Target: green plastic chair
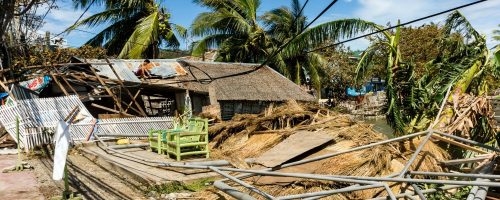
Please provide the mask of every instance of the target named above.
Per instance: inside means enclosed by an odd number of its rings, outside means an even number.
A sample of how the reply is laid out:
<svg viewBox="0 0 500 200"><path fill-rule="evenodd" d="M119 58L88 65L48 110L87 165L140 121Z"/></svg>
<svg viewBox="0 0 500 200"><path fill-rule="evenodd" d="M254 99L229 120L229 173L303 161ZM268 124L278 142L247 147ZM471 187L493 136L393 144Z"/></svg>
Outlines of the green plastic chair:
<svg viewBox="0 0 500 200"><path fill-rule="evenodd" d="M163 141L162 136L166 131L162 130L153 130L151 129L148 133L148 140L150 145L150 149L151 151L155 150L159 153L157 154L162 154L162 143L166 143L166 141Z"/></svg>
<svg viewBox="0 0 500 200"><path fill-rule="evenodd" d="M167 154L175 156L176 160L180 161L183 156L194 155L205 155L206 158L209 158L208 135L208 119L194 118L188 120L187 126L181 128L173 129L167 131Z"/></svg>

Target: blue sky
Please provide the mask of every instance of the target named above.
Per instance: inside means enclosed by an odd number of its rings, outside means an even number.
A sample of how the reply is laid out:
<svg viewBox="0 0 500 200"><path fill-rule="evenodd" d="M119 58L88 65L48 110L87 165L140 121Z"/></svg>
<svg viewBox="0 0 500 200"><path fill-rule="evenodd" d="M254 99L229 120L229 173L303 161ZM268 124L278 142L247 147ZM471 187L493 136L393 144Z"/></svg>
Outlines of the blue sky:
<svg viewBox="0 0 500 200"><path fill-rule="evenodd" d="M316 24L326 22L332 20L346 18L359 18L375 22L379 24L386 25L387 23L396 24L398 19L403 22L441 11L467 3L474 2L470 0L340 0L316 22ZM493 46L493 42L491 38L491 34L494 29L500 29L497 25L500 24L500 0L491 0L460 10L471 22L475 28L488 37L489 46ZM50 11L46 18L46 22L39 31L49 31L54 34L59 33L69 26L73 24L83 11L78 9L75 10L71 0L59 0L57 3L58 8ZM206 9L195 4L190 0L163 0L158 2L165 6L172 13L171 22L176 23L188 28L195 17L201 12L207 11ZM93 36L91 34L78 31L74 31L69 34L63 36L67 41L69 46L76 47L80 46ZM332 1L326 0L310 0L304 12L311 20ZM269 10L290 4L290 0L261 0L261 6L257 14L261 14ZM357 40L346 44L353 49L364 49L369 43L365 40ZM415 24L417 26L428 22L442 23L446 16L443 15ZM100 12L103 8L96 7L91 9L83 16L88 16ZM87 31L94 32L98 32L106 26L101 26L93 28L81 28ZM181 48L185 48L189 40L182 44ZM43 13L47 10L42 8L38 12Z"/></svg>

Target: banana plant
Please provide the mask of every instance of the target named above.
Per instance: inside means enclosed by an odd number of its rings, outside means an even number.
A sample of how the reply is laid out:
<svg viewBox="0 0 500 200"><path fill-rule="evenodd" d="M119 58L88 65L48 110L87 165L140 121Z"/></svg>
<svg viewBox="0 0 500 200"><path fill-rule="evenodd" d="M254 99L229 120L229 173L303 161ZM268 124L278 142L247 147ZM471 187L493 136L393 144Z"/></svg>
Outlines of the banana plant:
<svg viewBox="0 0 500 200"><path fill-rule="evenodd" d="M427 63L424 75L416 80L414 73L414 65L410 62L405 62L399 49L400 30L390 31L384 31L363 54L356 69L357 81L365 76L373 64L373 57L378 53L386 56L386 83L387 103L386 114L388 122L396 131L395 135L403 135L408 133L426 129L434 119L442 102L446 100L446 106L439 118L437 127L444 127L448 125L453 117L457 115L453 107L460 97L468 93L475 95L482 95L487 93L492 81L487 76L498 73L497 68L493 68L489 58L489 53L484 36L480 35L460 12L456 11L449 15L443 28L445 37L439 39L439 53L437 57ZM452 94L446 99L443 99L448 87L452 87ZM486 128L479 128L481 133L492 132ZM487 134L490 139L492 134Z"/></svg>

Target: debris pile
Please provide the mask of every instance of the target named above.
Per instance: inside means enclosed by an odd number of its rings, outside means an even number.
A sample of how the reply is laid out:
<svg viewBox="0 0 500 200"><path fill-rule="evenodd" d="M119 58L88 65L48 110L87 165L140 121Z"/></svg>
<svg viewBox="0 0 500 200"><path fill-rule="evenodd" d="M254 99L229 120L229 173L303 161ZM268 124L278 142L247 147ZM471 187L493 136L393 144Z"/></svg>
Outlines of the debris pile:
<svg viewBox="0 0 500 200"><path fill-rule="evenodd" d="M248 114L234 116L232 120L215 125L209 129L211 137L212 156L217 158L226 159L230 158L233 165L246 168L259 169L267 167L258 161L267 151L271 151L288 138L295 134L302 134L303 140L312 139L318 133L329 136L333 139L325 144L304 152L286 162L312 158L331 153L338 152L379 141L388 140L387 136L372 129L372 125L356 122L348 115L337 113L311 105L298 104L294 101L289 101L285 105L277 107L270 106L264 113L256 115ZM325 159L276 170L280 172L303 173L311 174L357 176L381 177L400 172L422 139L416 138L409 141L376 146L366 150L356 151ZM280 196L319 191L329 189L341 188L350 185L342 183L286 177L275 177L259 176L250 179L256 186L274 196ZM439 162L451 158L447 152L432 142L428 142L409 170L440 172L444 169L440 167ZM341 194L344 196L332 196L332 198L343 197L340 199L363 199L386 194L383 188ZM398 192L406 184L394 184L390 186L393 191ZM257 162L250 166L243 161L250 158L256 158ZM288 151L293 151L293 143ZM279 160L279 154L275 159Z"/></svg>

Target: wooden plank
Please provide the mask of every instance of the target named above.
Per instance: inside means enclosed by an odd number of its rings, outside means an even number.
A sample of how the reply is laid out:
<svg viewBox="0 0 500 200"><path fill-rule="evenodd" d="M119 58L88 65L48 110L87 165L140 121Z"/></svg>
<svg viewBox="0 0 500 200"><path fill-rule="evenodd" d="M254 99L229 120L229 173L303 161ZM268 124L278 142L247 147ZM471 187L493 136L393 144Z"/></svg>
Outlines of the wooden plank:
<svg viewBox="0 0 500 200"><path fill-rule="evenodd" d="M442 165L447 166L458 165L466 163L473 163L480 162L487 159L490 159L490 157L475 157L477 158L473 158L457 159L453 160L441 161L440 162Z"/></svg>
<svg viewBox="0 0 500 200"><path fill-rule="evenodd" d="M298 131L277 145L260 156L261 157L256 158L256 162L261 164L267 167L275 167L280 165L317 147L329 142L333 140L333 137L327 134L319 132Z"/></svg>
<svg viewBox="0 0 500 200"><path fill-rule="evenodd" d="M483 154L489 153L486 151L482 150L475 147L471 146L458 142L457 141L442 137L443 136L436 135L432 135L432 138L437 139L444 142L460 147L465 149L468 150L476 152Z"/></svg>
<svg viewBox="0 0 500 200"><path fill-rule="evenodd" d="M70 88L73 93L81 99L81 98L78 93L71 85L66 79L64 76L60 76L61 78L65 83L66 84L67 84L69 88Z"/></svg>
<svg viewBox="0 0 500 200"><path fill-rule="evenodd" d="M50 73L50 74L54 81L65 95L65 96L69 96L69 94L64 87L59 81L56 76L52 73Z"/></svg>
<svg viewBox="0 0 500 200"><path fill-rule="evenodd" d="M97 73L93 67L90 67L90 68L92 72L99 82L105 89L110 96L112 97L115 103L115 105L119 108L119 112L120 114L123 110L120 101L115 95L109 88L103 80ZM87 63L86 60L83 62Z"/></svg>
<svg viewBox="0 0 500 200"><path fill-rule="evenodd" d="M114 68L110 62L109 59L106 58L106 62L107 62L112 71L115 75L117 78L118 82L126 92L132 100L137 108L140 112L140 114L146 117L147 115L143 109L142 108L140 104L136 101L134 96L123 83L119 75Z"/></svg>
<svg viewBox="0 0 500 200"><path fill-rule="evenodd" d="M134 96L133 99L134 100L138 97L142 89L139 89ZM125 110L126 113L131 106L133 102L131 100L127 106Z"/></svg>
<svg viewBox="0 0 500 200"><path fill-rule="evenodd" d="M134 117L134 116L129 114L118 111L114 109L109 108L104 106L102 106L98 104L92 103L91 106L107 111L119 114L122 114L127 116Z"/></svg>

